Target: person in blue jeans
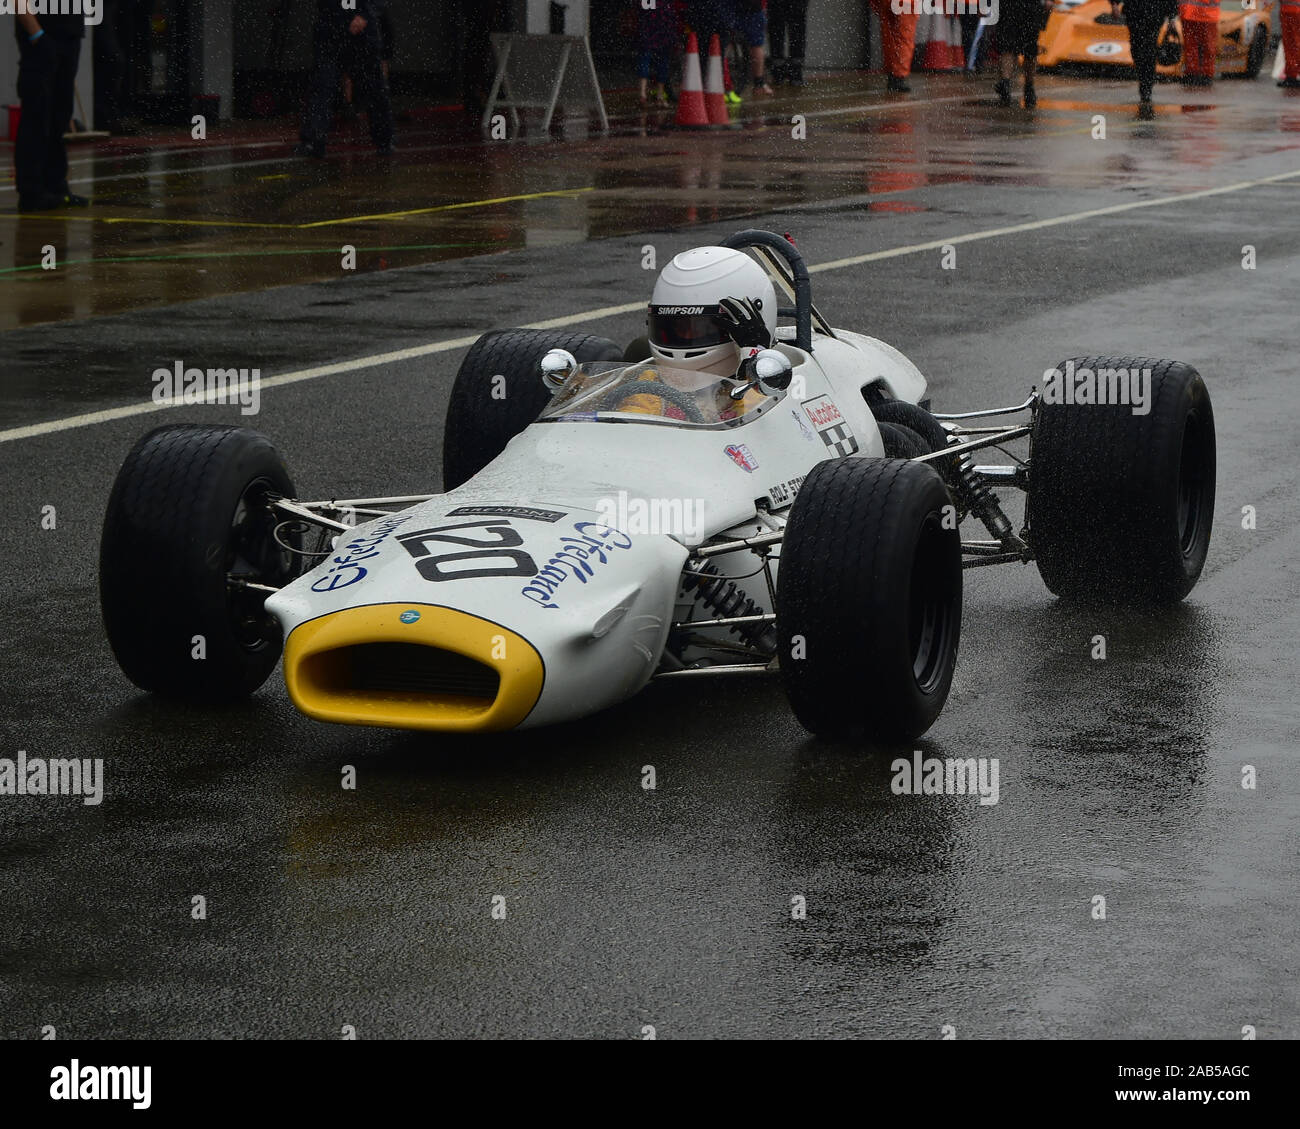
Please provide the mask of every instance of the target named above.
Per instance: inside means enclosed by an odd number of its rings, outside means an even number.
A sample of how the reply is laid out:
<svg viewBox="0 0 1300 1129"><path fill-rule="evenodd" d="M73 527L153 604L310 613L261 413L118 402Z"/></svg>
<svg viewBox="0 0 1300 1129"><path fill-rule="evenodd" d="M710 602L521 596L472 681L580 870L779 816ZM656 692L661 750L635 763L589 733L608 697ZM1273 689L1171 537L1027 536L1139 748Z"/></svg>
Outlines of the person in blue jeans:
<svg viewBox="0 0 1300 1129"><path fill-rule="evenodd" d="M67 182L68 161L63 137L71 122L75 95L75 82L86 23L81 15L34 15L25 11L14 16L13 24L20 55L17 89L22 108L14 154L16 185L20 212L45 211L67 206L87 206L88 199L70 192Z"/></svg>
<svg viewBox="0 0 1300 1129"><path fill-rule="evenodd" d="M354 49L356 71L353 77L360 99L367 107L371 139L380 155L393 151L393 122L388 90L382 70L379 16L385 0L356 0L355 9L345 9L338 0L317 0L317 12L313 35L313 63L309 101L300 132L300 143L294 151L299 156L323 157L333 114L343 56L351 43Z"/></svg>

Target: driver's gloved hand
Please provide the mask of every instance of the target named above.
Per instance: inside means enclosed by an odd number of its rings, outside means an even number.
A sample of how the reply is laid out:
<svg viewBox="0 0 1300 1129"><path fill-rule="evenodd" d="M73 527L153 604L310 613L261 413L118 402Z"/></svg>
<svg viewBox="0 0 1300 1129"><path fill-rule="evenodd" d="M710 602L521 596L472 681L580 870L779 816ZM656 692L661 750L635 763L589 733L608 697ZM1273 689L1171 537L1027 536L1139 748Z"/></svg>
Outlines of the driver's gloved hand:
<svg viewBox="0 0 1300 1129"><path fill-rule="evenodd" d="M743 298L726 297L719 302L720 319L722 327L729 337L741 348L768 348L771 344L771 336L754 300Z"/></svg>

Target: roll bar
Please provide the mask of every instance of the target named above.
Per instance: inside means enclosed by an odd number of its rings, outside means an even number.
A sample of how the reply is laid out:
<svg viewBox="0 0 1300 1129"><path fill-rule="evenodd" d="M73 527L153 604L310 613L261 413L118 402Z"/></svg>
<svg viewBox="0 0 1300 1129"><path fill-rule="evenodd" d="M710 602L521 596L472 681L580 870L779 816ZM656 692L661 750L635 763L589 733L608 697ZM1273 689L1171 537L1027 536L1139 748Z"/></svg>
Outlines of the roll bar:
<svg viewBox="0 0 1300 1129"><path fill-rule="evenodd" d="M759 229L745 229L720 241L720 246L738 250L752 248L776 254L764 253L761 257L786 276L786 281L793 290L796 303L794 310L796 332L794 344L805 351L812 352L812 323L814 314L811 297L811 287L808 270L800 252L789 240L772 232ZM787 276L775 256L781 259L789 271ZM785 313L788 308L782 308L778 312Z"/></svg>

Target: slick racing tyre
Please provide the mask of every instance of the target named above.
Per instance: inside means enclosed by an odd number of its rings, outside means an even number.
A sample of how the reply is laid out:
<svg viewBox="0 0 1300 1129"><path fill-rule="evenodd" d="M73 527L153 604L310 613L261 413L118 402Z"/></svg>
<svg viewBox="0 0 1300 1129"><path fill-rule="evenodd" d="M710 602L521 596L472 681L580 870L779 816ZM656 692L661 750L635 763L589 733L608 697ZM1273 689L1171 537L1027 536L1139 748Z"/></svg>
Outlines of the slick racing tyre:
<svg viewBox="0 0 1300 1129"><path fill-rule="evenodd" d="M127 456L112 487L102 532L99 582L102 614L110 645L123 672L141 689L186 699L223 700L249 695L265 681L279 658L283 641L278 624L264 609L265 594L232 587L230 576L278 587L296 576L297 558L273 539L276 517L265 508L269 496L294 496L290 475L271 442L256 432L240 427L183 425L160 427L145 435Z"/></svg>
<svg viewBox="0 0 1300 1129"><path fill-rule="evenodd" d="M1202 571L1210 539L1215 495L1216 449L1214 421L1209 392L1195 369L1181 362L1135 358L1086 357L1072 359L1057 367L1080 391L1091 377L1098 392L1106 384L1106 400L1122 399L1102 370L1125 370L1130 384L1128 403L1093 403L1063 402L1041 403L1031 433L1027 514L1029 540L1045 584L1058 597L1088 603L1171 604L1188 595ZM1149 395L1143 415L1141 396L1149 372Z"/></svg>
<svg viewBox="0 0 1300 1129"><path fill-rule="evenodd" d="M498 455L509 441L536 419L551 397L539 373L538 364L547 351L557 348L568 350L579 362L623 361L623 350L607 338L581 333L516 329L488 332L472 345L457 372L448 407L443 444L443 489L449 491L469 480Z"/></svg>
<svg viewBox="0 0 1300 1129"><path fill-rule="evenodd" d="M929 448L921 436L906 426L880 421L878 425L886 457L893 459L912 459L929 453Z"/></svg>
<svg viewBox="0 0 1300 1129"><path fill-rule="evenodd" d="M805 479L794 502L781 549L776 606L781 675L795 716L806 729L820 736L863 736L884 742L910 741L930 728L943 708L951 685L961 633L962 573L959 533L950 519L950 494L937 473L927 465L889 459L845 458L819 463Z"/></svg>
<svg viewBox="0 0 1300 1129"><path fill-rule="evenodd" d="M948 444L948 434L937 418L920 406L903 400L885 400L873 407L873 413L879 423L888 423L906 428L920 436L925 445L925 453L943 449Z"/></svg>

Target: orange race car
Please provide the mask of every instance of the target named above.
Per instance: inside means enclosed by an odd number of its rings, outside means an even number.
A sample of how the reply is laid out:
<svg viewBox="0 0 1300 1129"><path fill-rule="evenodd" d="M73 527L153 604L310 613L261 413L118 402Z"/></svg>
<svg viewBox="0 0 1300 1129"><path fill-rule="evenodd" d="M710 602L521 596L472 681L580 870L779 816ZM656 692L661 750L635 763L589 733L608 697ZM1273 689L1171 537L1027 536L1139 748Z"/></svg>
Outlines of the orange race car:
<svg viewBox="0 0 1300 1129"><path fill-rule="evenodd" d="M1122 19L1113 17L1109 0L1058 0L1039 39L1038 67L1049 67L1072 64L1132 67L1127 29ZM1216 71L1221 74L1239 74L1252 79L1260 73L1272 32L1271 0L1254 0L1254 8L1246 10L1231 0L1223 0L1220 10ZM1183 51L1180 19L1174 18L1161 29L1157 57L1157 74L1177 77L1183 73Z"/></svg>

